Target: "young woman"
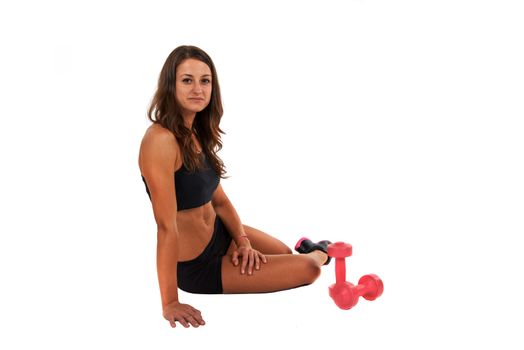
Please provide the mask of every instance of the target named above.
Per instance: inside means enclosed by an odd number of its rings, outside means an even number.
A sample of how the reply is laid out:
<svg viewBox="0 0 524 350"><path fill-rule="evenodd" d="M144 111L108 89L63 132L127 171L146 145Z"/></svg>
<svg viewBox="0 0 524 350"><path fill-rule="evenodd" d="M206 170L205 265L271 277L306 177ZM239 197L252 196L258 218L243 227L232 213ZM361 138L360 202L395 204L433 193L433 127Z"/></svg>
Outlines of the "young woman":
<svg viewBox="0 0 524 350"><path fill-rule="evenodd" d="M225 178L224 164L216 154L222 147L219 124L223 113L219 85L215 67L210 57L202 50L193 46L180 46L169 55L161 71L157 89L148 112L148 117L153 123L145 132L139 152L139 168L148 194L150 198L157 227L157 269L164 317L175 327L178 320L184 327L205 325L200 311L179 301L178 288L191 293L239 293L279 291L313 283L319 276L321 266L328 263L327 248L328 241L313 242L304 238L299 241L295 248L300 254L293 255L291 249L279 240L255 228L242 224L236 211L220 184L220 178Z"/></svg>

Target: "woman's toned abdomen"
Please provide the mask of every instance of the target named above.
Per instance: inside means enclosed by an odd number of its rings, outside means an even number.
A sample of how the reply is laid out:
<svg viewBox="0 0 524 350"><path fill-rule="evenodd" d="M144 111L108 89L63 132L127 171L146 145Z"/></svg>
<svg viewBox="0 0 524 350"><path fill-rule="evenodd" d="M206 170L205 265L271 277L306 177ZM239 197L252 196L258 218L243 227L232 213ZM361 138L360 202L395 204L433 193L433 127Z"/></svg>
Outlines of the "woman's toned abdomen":
<svg viewBox="0 0 524 350"><path fill-rule="evenodd" d="M179 211L177 214L177 221L179 249L179 261L187 261L196 258L202 252L209 242L213 233L216 214L210 201L201 207Z"/></svg>

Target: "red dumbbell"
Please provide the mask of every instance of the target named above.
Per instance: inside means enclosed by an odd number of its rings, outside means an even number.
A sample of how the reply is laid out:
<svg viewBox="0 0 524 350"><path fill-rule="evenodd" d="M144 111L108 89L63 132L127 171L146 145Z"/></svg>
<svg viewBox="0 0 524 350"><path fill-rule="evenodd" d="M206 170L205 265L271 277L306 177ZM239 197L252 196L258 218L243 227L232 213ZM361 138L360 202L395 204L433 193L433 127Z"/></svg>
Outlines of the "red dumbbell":
<svg viewBox="0 0 524 350"><path fill-rule="evenodd" d="M347 310L356 305L360 296L364 297L367 300L374 300L382 294L384 288L382 280L376 274L370 274L362 276L356 286L346 281L346 271L345 258L352 255L352 245L342 242L336 242L328 246L328 255L335 259L336 279L336 283L329 287L329 294L339 308Z"/></svg>

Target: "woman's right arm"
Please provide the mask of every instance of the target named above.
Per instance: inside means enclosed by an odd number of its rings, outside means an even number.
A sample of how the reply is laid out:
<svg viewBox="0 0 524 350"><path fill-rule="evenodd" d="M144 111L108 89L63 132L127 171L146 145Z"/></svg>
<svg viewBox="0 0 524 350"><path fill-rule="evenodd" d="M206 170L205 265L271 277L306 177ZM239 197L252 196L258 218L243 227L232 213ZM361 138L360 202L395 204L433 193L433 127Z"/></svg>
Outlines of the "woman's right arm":
<svg viewBox="0 0 524 350"><path fill-rule="evenodd" d="M141 172L145 179L150 192L154 215L157 226L157 271L164 317L169 321L172 327L176 326L175 321L179 321L184 327L189 327L189 323L195 327L204 324L200 312L189 305L179 303L178 296L177 270L178 254L178 230L176 220L177 209L175 184L174 179L175 164L180 155L179 148L175 137L169 131L157 129L153 133L152 129L145 135L141 145L140 156Z"/></svg>

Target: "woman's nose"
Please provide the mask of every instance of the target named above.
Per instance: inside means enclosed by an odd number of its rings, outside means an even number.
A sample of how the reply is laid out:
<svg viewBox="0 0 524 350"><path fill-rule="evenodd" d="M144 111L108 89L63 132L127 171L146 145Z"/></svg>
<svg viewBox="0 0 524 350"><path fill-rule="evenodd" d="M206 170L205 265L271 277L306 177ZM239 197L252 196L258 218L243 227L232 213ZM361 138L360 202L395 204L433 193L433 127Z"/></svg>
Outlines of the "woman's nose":
<svg viewBox="0 0 524 350"><path fill-rule="evenodd" d="M193 92L202 92L203 88L202 90L202 85L200 83L196 82L193 86Z"/></svg>

